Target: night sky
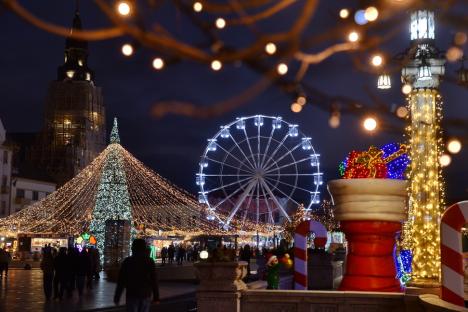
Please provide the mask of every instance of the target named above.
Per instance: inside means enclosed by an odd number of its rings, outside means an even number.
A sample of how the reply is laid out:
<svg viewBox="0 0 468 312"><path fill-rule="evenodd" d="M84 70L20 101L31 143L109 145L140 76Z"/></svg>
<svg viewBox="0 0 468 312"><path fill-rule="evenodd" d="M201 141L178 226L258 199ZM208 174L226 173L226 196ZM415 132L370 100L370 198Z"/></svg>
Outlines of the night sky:
<svg viewBox="0 0 468 312"><path fill-rule="evenodd" d="M168 179L194 193L197 191L194 178L200 157L206 145L206 140L214 135L221 125L228 123L237 117L258 114L277 115L292 123L297 123L305 134L312 137L314 147L322 156L322 164L325 180L336 178L338 163L353 149L363 149L371 144L382 145L391 141L402 141L402 136L379 131L371 136L361 129L359 116L343 115L339 129L331 129L328 125L329 113L315 107L313 102L307 105L300 114L290 112L291 97L275 87L271 87L241 108L222 116L206 120L200 120L171 115L160 119L152 118L150 111L153 103L163 100L176 100L192 102L198 105L209 105L239 93L259 79L259 75L243 65L225 65L222 71L215 73L207 65L185 61L167 67L158 73L150 65L155 53L142 49L132 58L124 58L120 52L120 47L128 38L90 43L89 65L96 73L96 84L102 87L107 111L107 123L109 132L113 116L119 117L122 144L141 161ZM8 132L39 132L43 122L44 104L48 83L56 77L56 69L63 61L64 39L35 28L4 9L0 14L0 116ZM366 87L377 95L390 106L404 104L404 98L400 91L399 77L392 75L393 89L384 92L376 90L376 77L353 68L349 55L339 54L316 66L312 66L305 79L307 83L326 93L345 95L372 105L372 101L366 91ZM465 130L450 128L445 131L451 135L465 135L465 144L461 153L453 157L452 163L445 172L449 197L448 202L468 198L468 148ZM71 25L74 11L74 1L30 1L28 6L36 15L62 25ZM463 118L468 121L467 97L468 90L450 83L444 83L441 89L445 102L444 111L447 118ZM194 42L199 35L169 3L156 17L179 38ZM341 6L350 5L350 1L322 1L316 16L309 26L307 33L318 33L325 27L333 26L336 21L336 13ZM108 25L106 19L90 1L81 1L81 17L85 28L93 28ZM301 6L297 4L273 18L275 22L263 23L258 27L265 31L287 27ZM395 55L409 46L409 36L406 25L402 25L399 35L381 47L390 55ZM443 49L448 47L456 29L437 23L437 45ZM451 77L458 65L450 64L446 70ZM241 42L246 38L238 36L233 38L225 37L231 42Z"/></svg>

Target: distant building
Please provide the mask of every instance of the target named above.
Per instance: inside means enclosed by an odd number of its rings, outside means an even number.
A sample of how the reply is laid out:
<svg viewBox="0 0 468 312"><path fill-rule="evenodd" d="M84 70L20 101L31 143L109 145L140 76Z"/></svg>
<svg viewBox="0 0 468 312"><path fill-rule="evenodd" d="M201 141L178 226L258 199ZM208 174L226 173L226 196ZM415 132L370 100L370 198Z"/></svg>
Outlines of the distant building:
<svg viewBox="0 0 468 312"><path fill-rule="evenodd" d="M42 181L19 177L12 177L10 197L10 214L12 214L19 211L25 207L34 203L44 198L56 190L56 184L51 182Z"/></svg>
<svg viewBox="0 0 468 312"><path fill-rule="evenodd" d="M11 148L5 145L6 137L6 130L3 125L3 124L0 118L0 217L6 217L9 213L9 206L10 202L9 198L10 194L10 188L12 168L12 152Z"/></svg>
<svg viewBox="0 0 468 312"><path fill-rule="evenodd" d="M72 178L82 169L86 166L104 149L106 144L105 111L101 89L94 84L94 73L87 65L88 53L88 42L67 37L65 47L65 63L57 68L57 80L50 82L46 100L45 122L41 140L42 151L40 162L46 169L47 173L51 176L58 185L62 185ZM79 13L76 10L71 31L83 29Z"/></svg>

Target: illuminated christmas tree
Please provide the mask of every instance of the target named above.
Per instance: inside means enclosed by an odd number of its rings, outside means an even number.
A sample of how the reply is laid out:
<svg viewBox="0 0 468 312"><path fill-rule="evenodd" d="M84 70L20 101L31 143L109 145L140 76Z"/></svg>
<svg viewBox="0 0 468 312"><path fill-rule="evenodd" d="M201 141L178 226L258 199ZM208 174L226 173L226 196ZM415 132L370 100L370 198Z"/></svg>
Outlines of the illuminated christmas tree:
<svg viewBox="0 0 468 312"><path fill-rule="evenodd" d="M133 233L132 214L132 207L130 199L124 167L123 156L120 152L119 146L120 142L118 131L117 119L114 119L114 123L110 139L109 152L105 161L96 197L95 207L92 214L92 218L90 226L90 231L94 234L97 239L97 247L100 251L104 251L105 241L106 220L129 220Z"/></svg>

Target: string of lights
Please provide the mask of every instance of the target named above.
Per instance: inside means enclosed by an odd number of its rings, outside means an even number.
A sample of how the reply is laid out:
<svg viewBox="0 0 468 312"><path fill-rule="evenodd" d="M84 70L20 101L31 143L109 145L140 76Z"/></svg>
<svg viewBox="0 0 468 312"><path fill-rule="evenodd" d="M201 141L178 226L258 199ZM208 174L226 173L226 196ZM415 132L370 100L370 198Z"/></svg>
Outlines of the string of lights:
<svg viewBox="0 0 468 312"><path fill-rule="evenodd" d="M132 235L181 235L185 236L235 234L240 233L244 235L268 234L272 231L280 232L280 228L258 224L232 222L228 233L218 223L207 220L206 209L190 194L174 185L145 166L121 146L116 121L111 134L111 141L107 148L89 165L74 178L49 196L15 214L0 220L0 234L12 236L19 233L32 234L52 234L67 236L77 236L84 232L88 232L96 236L98 247L103 249L105 220L129 220L132 225ZM220 219L224 220L228 217L220 213Z"/></svg>

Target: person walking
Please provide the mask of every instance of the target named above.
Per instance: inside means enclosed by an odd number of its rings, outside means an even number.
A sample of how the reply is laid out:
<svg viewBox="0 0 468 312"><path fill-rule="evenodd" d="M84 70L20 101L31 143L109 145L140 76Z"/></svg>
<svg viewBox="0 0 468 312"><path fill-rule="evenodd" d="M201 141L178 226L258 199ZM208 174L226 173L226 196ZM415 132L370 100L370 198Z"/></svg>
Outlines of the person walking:
<svg viewBox="0 0 468 312"><path fill-rule="evenodd" d="M0 279L3 275L4 270L5 271L5 275L7 275L7 262L8 264L7 252L1 248L0 249Z"/></svg>
<svg viewBox="0 0 468 312"><path fill-rule="evenodd" d="M54 260L54 268L55 272L54 279L54 298L62 299L64 292L67 288L68 276L68 267L67 248L63 247L60 247L58 254Z"/></svg>
<svg viewBox="0 0 468 312"><path fill-rule="evenodd" d="M174 245L173 244L172 242L171 244L168 248L168 260L169 264L172 264L174 259L175 249Z"/></svg>
<svg viewBox="0 0 468 312"><path fill-rule="evenodd" d="M155 262L149 256L146 243L144 239L135 239L132 244L132 255L124 260L121 266L114 298L114 303L118 306L123 290L126 289L126 303L127 311L138 312L149 312L151 304L151 298L155 304L159 304L159 288L157 278Z"/></svg>
<svg viewBox="0 0 468 312"><path fill-rule="evenodd" d="M161 250L161 255L162 265L164 266L166 264L166 260L168 253L167 247L165 245Z"/></svg>
<svg viewBox="0 0 468 312"><path fill-rule="evenodd" d="M54 261L52 253L52 250L50 246L47 246L43 248L43 253L42 260L40 266L41 269L43 273L43 286L45 297L47 301L51 299L52 295L54 275Z"/></svg>
<svg viewBox="0 0 468 312"><path fill-rule="evenodd" d="M80 298L82 297L85 284L85 280L89 270L90 265L89 264L88 259L89 261L88 254L85 248L81 252L77 253L76 258L76 287L78 291L78 294Z"/></svg>
<svg viewBox="0 0 468 312"><path fill-rule="evenodd" d="M181 244L178 246L177 253L177 263L178 265L182 265L185 257L185 248L183 244Z"/></svg>

